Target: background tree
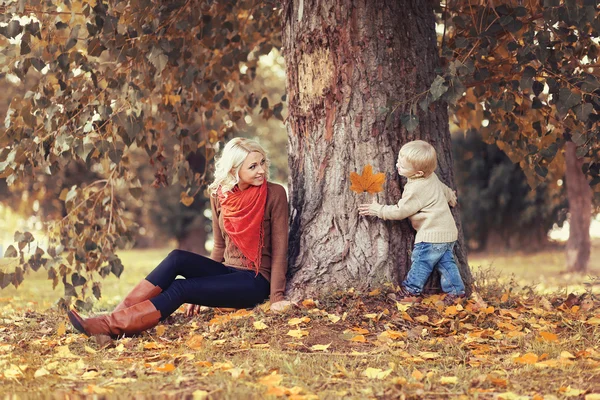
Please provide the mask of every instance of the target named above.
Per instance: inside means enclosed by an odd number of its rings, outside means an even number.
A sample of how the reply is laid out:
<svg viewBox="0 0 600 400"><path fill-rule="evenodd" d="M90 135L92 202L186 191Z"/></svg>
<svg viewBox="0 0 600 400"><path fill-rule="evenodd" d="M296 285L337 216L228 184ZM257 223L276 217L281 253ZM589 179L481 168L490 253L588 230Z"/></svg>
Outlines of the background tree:
<svg viewBox="0 0 600 400"><path fill-rule="evenodd" d="M495 145L483 142L480 134L471 128L465 134L457 133L453 135L452 142L458 192L458 199L463 215L463 224L466 242L470 250L487 251L521 250L526 251L540 251L548 245L548 233L555 223L560 225L564 222L568 205L564 185L559 186L558 181L564 179L564 169L550 170L548 178L532 190L522 169L510 160L506 154ZM551 166L563 167L563 163L555 163Z"/></svg>
<svg viewBox="0 0 600 400"><path fill-rule="evenodd" d="M357 216L358 204L369 200L350 191L349 176L352 171L360 171L367 163L386 174L385 192L377 199L390 205L400 199L403 184L394 168L400 147L409 140L422 139L432 142L438 153L440 179L454 188L447 106L441 101L419 110L410 102L430 87L440 66L437 46L433 8L430 2L384 0L367 2L339 1L288 1L283 6L283 44L287 76L289 156L290 167L291 211L290 264L292 275L289 285L295 296L340 285L368 285L386 280L399 281L408 271L414 234L409 222L384 222ZM463 243L461 239L456 251L462 275L468 285L471 279ZM438 278L430 281L430 290L439 289Z"/></svg>
<svg viewBox="0 0 600 400"><path fill-rule="evenodd" d="M522 167L532 188L547 178L553 163L564 163L564 158L556 156L566 154L567 160L575 156L579 161L566 168L566 181L577 189L567 191L571 208L571 230L573 238L568 245L570 255L578 252L579 263L578 269L585 269L583 261L590 250L589 227L591 207L578 208L577 204L589 204L592 200L582 198L593 194L581 183L586 179L594 189L595 204L600 205L600 165L599 160L600 138L597 134L600 108L599 51L597 42L600 36L600 15L596 1L584 0L544 0L477 2L459 0L446 3L442 17L446 23L442 52L447 67L435 80L431 91L424 100L425 104L435 98L434 90L453 92L450 111L461 127L479 129L487 143L495 143L516 163ZM581 177L579 171L583 172L588 179Z"/></svg>

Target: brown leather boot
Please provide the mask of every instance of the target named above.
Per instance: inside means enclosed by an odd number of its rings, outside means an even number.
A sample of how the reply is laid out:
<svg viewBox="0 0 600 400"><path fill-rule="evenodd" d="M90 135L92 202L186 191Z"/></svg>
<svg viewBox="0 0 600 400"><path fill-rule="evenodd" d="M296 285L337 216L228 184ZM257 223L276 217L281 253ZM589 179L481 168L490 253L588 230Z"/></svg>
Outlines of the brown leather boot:
<svg viewBox="0 0 600 400"><path fill-rule="evenodd" d="M105 315L97 317L84 319L74 310L69 311L68 316L73 326L80 332L88 336L103 335L109 335L112 337L116 337L124 335L134 335L150 328L158 324L161 314L149 300L146 300L133 306Z"/></svg>
<svg viewBox="0 0 600 400"><path fill-rule="evenodd" d="M143 280L138 283L121 302L116 307L113 312L121 310L142 302L146 300L149 300L155 297L163 291L159 286L153 284L144 278Z"/></svg>

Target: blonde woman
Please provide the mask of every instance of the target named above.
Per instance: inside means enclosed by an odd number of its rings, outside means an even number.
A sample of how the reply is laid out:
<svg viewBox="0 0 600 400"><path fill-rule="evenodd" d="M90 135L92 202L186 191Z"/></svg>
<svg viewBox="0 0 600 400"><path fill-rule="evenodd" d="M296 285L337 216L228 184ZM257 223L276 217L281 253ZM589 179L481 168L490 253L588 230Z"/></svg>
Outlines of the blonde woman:
<svg viewBox="0 0 600 400"><path fill-rule="evenodd" d="M288 235L288 204L285 190L282 186L269 182L268 159L265 150L255 141L243 138L235 138L227 143L220 158L216 163L215 180L209 187L213 225L214 245L210 258L180 250L174 250L143 280L133 289L111 314L84 319L73 310L69 312L69 319L77 330L88 335L104 334L114 336L137 334L154 326L167 317L185 303L189 303L186 313L192 316L200 306L239 308L249 308L261 303L270 297L272 311L281 311L291 304L283 298L286 282ZM186 279L175 279L179 275Z"/></svg>

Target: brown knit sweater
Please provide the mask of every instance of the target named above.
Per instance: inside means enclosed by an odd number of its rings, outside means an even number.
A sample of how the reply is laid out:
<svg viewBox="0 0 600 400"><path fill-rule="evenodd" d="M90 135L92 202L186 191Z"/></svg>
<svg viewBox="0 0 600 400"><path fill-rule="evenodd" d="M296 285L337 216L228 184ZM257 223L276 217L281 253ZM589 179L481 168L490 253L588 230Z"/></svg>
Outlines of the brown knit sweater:
<svg viewBox="0 0 600 400"><path fill-rule="evenodd" d="M285 189L280 185L268 181L267 196L263 223L264 233L264 244L262 250L262 257L259 271L270 283L270 298L272 304L283 299L286 283L288 239L288 204ZM243 264L241 252L235 246L224 230L220 203L216 197L210 196L212 213L214 245L211 255L211 259L235 268L246 269Z"/></svg>

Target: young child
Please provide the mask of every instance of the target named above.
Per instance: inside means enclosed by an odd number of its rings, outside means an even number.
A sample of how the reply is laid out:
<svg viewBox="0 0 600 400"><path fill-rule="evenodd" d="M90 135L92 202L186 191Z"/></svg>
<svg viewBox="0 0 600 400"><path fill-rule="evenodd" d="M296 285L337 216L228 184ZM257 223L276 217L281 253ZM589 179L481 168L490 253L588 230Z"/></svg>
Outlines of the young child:
<svg viewBox="0 0 600 400"><path fill-rule="evenodd" d="M376 216L385 220L401 220L408 217L416 232L415 243L411 259L412 264L406 279L402 282L401 297L405 300L421 295L425 282L436 267L441 274L441 288L447 295L444 300L448 304L465 295L465 288L453 256L453 249L458 236L457 228L448 204L454 207L456 203L456 193L440 181L434 171L437 166L437 156L434 147L421 139L405 144L399 152L397 166L398 173L408 179L401 198L397 205L363 204L359 206L359 215Z"/></svg>

